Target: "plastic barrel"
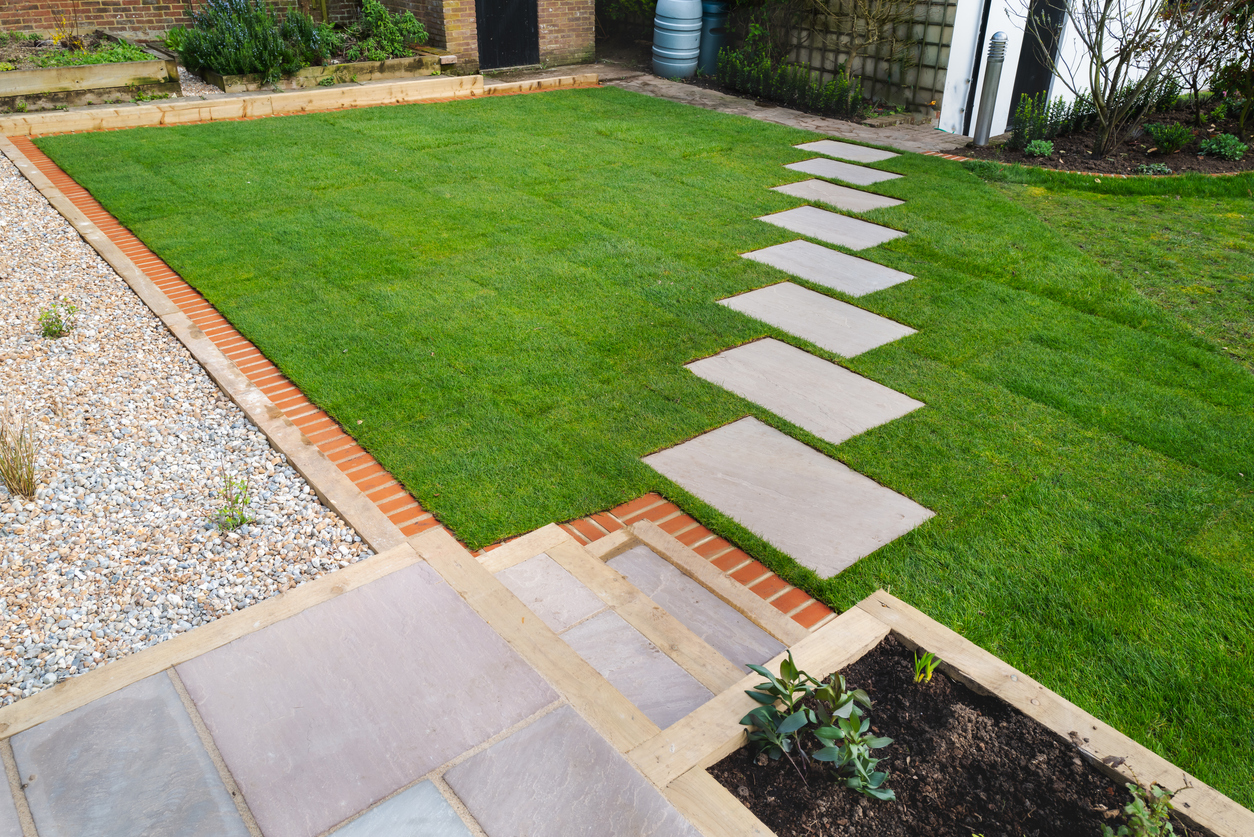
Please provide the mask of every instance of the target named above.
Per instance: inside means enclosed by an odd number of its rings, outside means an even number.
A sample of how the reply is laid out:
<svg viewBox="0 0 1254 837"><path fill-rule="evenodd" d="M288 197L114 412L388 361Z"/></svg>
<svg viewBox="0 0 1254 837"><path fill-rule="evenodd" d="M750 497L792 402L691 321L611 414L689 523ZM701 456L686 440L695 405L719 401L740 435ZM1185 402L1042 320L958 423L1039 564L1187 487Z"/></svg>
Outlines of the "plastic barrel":
<svg viewBox="0 0 1254 837"><path fill-rule="evenodd" d="M701 35L698 68L701 73L711 76L716 75L719 54L726 42L728 11L728 3L717 0L703 0L703 26Z"/></svg>
<svg viewBox="0 0 1254 837"><path fill-rule="evenodd" d="M667 78L688 78L695 74L700 48L702 25L702 0L658 0L655 15L655 28L653 44L653 68L655 74Z"/></svg>

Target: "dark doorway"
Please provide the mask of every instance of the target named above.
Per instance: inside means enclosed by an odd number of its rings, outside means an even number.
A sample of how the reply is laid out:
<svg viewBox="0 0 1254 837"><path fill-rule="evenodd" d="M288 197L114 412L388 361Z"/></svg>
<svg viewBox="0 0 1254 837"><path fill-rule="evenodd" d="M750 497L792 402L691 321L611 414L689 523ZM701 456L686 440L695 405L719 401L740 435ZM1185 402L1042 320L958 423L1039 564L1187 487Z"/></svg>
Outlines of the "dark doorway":
<svg viewBox="0 0 1254 837"><path fill-rule="evenodd" d="M1050 64L1058 55L1058 44L1065 17L1065 0L1031 0L1024 38L1017 67L1011 101L1012 112L1018 105L1023 95L1034 97L1049 90L1052 73Z"/></svg>
<svg viewBox="0 0 1254 837"><path fill-rule="evenodd" d="M487 69L534 64L539 63L538 30L538 9L537 0L475 0L480 68Z"/></svg>

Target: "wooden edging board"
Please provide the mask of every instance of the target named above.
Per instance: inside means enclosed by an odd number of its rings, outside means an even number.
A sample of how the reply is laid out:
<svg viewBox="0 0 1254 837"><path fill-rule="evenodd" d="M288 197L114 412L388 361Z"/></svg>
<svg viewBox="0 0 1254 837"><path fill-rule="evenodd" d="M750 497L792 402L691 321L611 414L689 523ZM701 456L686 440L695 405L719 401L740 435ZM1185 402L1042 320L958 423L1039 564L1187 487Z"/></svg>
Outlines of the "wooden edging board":
<svg viewBox="0 0 1254 837"><path fill-rule="evenodd" d="M1119 782L1157 783L1172 789L1183 788L1174 798L1176 813L1191 827L1206 828L1219 837L1249 837L1254 834L1254 814L931 618L881 590L820 628L791 649L800 668L826 674L855 662L891 632L908 647L923 649L942 657L944 673L978 691L995 695L1076 746L1095 767ZM742 692L761 679L751 675L678 722L629 751L628 757L706 837L727 837L744 834L773 834L732 795L722 790L704 769L745 744L746 736L738 720L757 704ZM767 665L775 672L783 655Z"/></svg>
<svg viewBox="0 0 1254 837"><path fill-rule="evenodd" d="M122 278L192 355L219 387L267 437L270 442L305 479L321 500L355 530L373 550L383 552L404 542L405 538L399 529L373 501L359 488L253 383L237 367L199 327L174 303L9 140L0 136L0 151L12 161L29 181Z"/></svg>
<svg viewBox="0 0 1254 837"><path fill-rule="evenodd" d="M405 78L430 75L444 63L438 53L421 53L417 55L376 61L363 61L305 67L291 75L280 79L277 86L283 89L303 89L319 86L328 78L336 84L398 78ZM205 70L202 75L205 81L228 93L255 91L267 86L262 75L223 75L211 70Z"/></svg>

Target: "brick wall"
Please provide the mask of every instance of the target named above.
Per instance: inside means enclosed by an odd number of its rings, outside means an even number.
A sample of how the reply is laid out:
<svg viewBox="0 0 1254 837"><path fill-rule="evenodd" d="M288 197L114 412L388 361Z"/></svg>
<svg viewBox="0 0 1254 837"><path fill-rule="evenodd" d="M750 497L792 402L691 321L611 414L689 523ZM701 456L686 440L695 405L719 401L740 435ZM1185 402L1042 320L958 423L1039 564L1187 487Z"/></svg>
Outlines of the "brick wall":
<svg viewBox="0 0 1254 837"><path fill-rule="evenodd" d="M458 56L456 71L460 73L474 73L478 71L477 31L474 0L382 0L385 7L394 12L409 10L424 26L429 34L428 45Z"/></svg>
<svg viewBox="0 0 1254 837"><path fill-rule="evenodd" d="M100 29L112 32L133 33L140 36L155 36L173 27L190 25L190 10L200 5L200 0L78 0L78 29L84 33ZM51 34L56 27L56 20L62 14L71 14L72 6L71 0L0 0L0 31L29 31ZM349 22L358 18L361 0L327 0L328 17L334 22ZM322 0L309 0L312 10L320 14ZM286 7L287 3L280 0L279 5Z"/></svg>
<svg viewBox="0 0 1254 837"><path fill-rule="evenodd" d="M592 60L595 55L595 0L538 0L539 48L540 61L547 65L573 64Z"/></svg>

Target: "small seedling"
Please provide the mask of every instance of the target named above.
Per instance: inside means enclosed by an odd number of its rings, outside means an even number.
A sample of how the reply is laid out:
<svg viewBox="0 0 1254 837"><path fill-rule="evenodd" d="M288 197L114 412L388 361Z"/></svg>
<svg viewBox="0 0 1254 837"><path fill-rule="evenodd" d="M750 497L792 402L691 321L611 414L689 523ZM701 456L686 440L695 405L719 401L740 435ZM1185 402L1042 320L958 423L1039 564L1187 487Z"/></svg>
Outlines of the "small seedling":
<svg viewBox="0 0 1254 837"><path fill-rule="evenodd" d="M333 86L336 82L334 76L328 76L318 81L318 86L327 87Z"/></svg>
<svg viewBox="0 0 1254 837"><path fill-rule="evenodd" d="M32 499L35 495L37 478L36 463L38 451L38 440L32 421L18 408L10 409L7 399L0 408L0 479L12 494Z"/></svg>
<svg viewBox="0 0 1254 837"><path fill-rule="evenodd" d="M1169 821L1170 813L1173 809L1172 798L1179 791L1172 791L1153 783L1147 788L1135 783L1127 783L1127 787L1134 800L1124 807L1124 812L1127 817L1127 825L1120 825L1117 831L1113 830L1107 825L1103 825L1103 837L1163 837L1174 834L1174 829Z"/></svg>
<svg viewBox="0 0 1254 837"><path fill-rule="evenodd" d="M1160 163L1153 163L1149 164L1139 164L1137 170L1137 174L1148 175L1169 175L1173 174L1173 170L1167 165Z"/></svg>
<svg viewBox="0 0 1254 837"><path fill-rule="evenodd" d="M783 714L791 715L799 709L802 701L813 693L809 683L815 682L810 676L799 670L789 652L788 657L780 664L780 674L777 678L767 669L759 665L748 664L749 669L767 678L768 682L760 684L752 690L746 690L746 694L763 705L772 706L778 701L783 704Z"/></svg>
<svg viewBox="0 0 1254 837"><path fill-rule="evenodd" d="M1052 155L1054 150L1052 141L1041 139L1036 139L1028 143L1023 152L1029 156L1038 157L1048 157Z"/></svg>
<svg viewBox="0 0 1254 837"><path fill-rule="evenodd" d="M248 514L248 507L251 501L249 487L249 482L247 478L234 479L228 476L223 468L223 487L219 492L224 504L216 516L216 521L220 529L224 531L231 531L254 521L253 517Z"/></svg>
<svg viewBox="0 0 1254 837"><path fill-rule="evenodd" d="M914 679L914 683L930 682L936 669L943 660L928 652L921 657L916 654L914 656L915 675Z"/></svg>
<svg viewBox="0 0 1254 837"><path fill-rule="evenodd" d="M54 301L50 307L41 311L39 318L42 334L45 338L56 339L67 335L75 326L75 318L78 308L62 299Z"/></svg>
<svg viewBox="0 0 1254 837"><path fill-rule="evenodd" d="M846 774L846 786L858 792L876 799L888 801L896 798L893 790L882 786L888 774L875 769L880 759L872 758L871 751L882 748L892 743L892 738L870 735L870 719L866 717L855 707L848 717L839 719L836 725L819 728L813 733L825 746L813 754L814 760L830 762L839 770Z"/></svg>

